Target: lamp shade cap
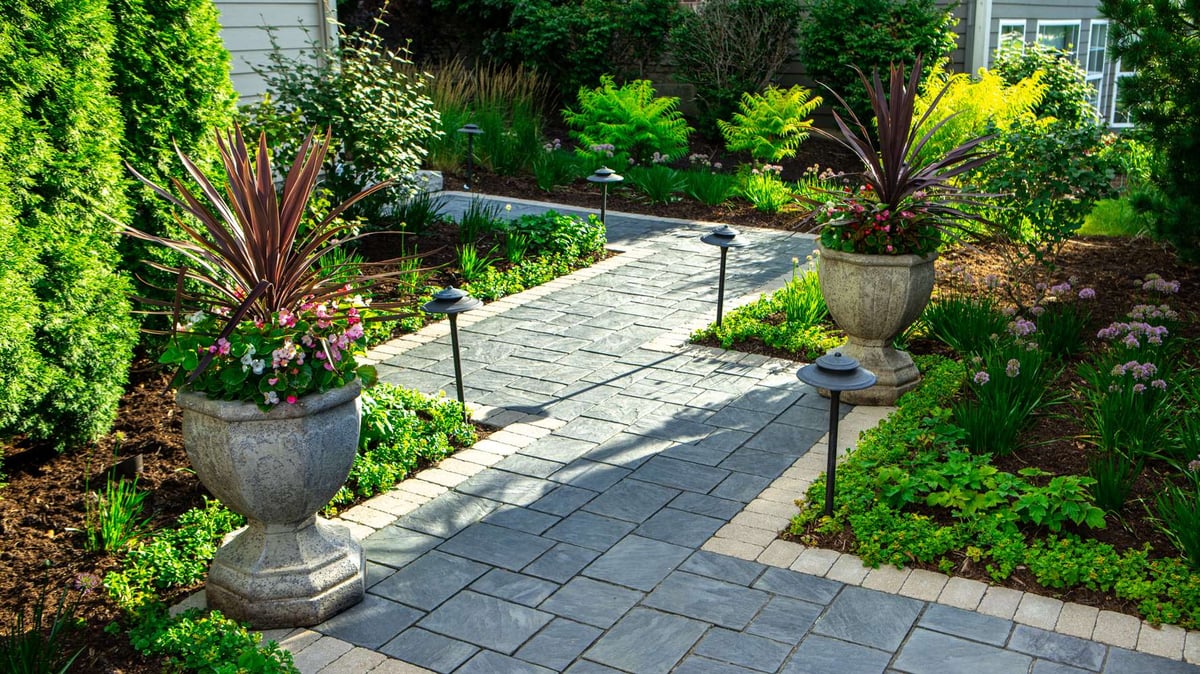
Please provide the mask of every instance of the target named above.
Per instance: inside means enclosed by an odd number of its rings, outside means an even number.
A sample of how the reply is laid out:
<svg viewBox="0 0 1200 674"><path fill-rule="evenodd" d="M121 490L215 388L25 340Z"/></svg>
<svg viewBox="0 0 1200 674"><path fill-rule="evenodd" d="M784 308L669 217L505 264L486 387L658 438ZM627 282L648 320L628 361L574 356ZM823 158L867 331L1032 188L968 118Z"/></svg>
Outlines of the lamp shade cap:
<svg viewBox="0 0 1200 674"><path fill-rule="evenodd" d="M591 175L587 177L587 181L595 183L614 183L623 181L625 179L609 167L605 166L598 169Z"/></svg>
<svg viewBox="0 0 1200 674"><path fill-rule="evenodd" d="M463 290L450 286L434 294L432 301L428 302L421 307L422 311L432 314L456 314L471 310L482 306L482 301L471 296Z"/></svg>
<svg viewBox="0 0 1200 674"><path fill-rule="evenodd" d="M462 127L457 130L458 133L462 133L471 135L475 135L482 134L483 130L477 125L472 123L468 123Z"/></svg>
<svg viewBox="0 0 1200 674"><path fill-rule="evenodd" d="M797 373L798 379L809 385L831 391L850 391L868 388L876 383L877 379L875 374L861 367L856 359L844 355L839 351L834 351L818 358L814 363L802 367Z"/></svg>
<svg viewBox="0 0 1200 674"><path fill-rule="evenodd" d="M722 225L701 236L701 241L707 244L718 246L723 248L736 247L744 247L750 244L743 238L739 238L741 232L727 225Z"/></svg>

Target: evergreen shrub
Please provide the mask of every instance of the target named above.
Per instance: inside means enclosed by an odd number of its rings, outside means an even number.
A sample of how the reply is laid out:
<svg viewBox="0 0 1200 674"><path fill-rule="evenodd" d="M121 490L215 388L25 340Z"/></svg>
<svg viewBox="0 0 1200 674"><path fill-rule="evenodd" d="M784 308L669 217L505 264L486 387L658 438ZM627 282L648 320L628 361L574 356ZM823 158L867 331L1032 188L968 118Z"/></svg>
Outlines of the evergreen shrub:
<svg viewBox="0 0 1200 674"><path fill-rule="evenodd" d="M807 5L808 11L799 25L799 56L809 76L843 96L850 107L863 121L873 117L865 88L861 86L853 66L868 74L875 70L885 73L892 64L902 64L907 72L915 62L918 55L923 56L922 78L926 77L932 67L956 47L955 22L951 12L933 0L814 0Z"/></svg>
<svg viewBox="0 0 1200 674"><path fill-rule="evenodd" d="M110 94L110 54L114 32L106 0L3 0L0 4L0 47L8 56L0 62L0 185L0 308L0 328L5 330L0 363L0 437L21 434L65 448L102 434L112 422L127 376L135 332L126 295L127 280L114 273L117 261L115 229L105 215L122 220L126 214L125 181L119 158L121 127L118 104Z"/></svg>

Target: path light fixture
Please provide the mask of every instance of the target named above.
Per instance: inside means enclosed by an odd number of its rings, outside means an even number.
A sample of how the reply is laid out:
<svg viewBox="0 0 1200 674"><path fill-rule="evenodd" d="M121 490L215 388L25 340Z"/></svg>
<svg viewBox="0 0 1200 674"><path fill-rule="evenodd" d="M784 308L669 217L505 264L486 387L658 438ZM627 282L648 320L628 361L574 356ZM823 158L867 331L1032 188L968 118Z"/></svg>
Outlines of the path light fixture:
<svg viewBox="0 0 1200 674"><path fill-rule="evenodd" d="M467 158L467 170L465 190L470 191L471 187L473 172L473 140L475 136L483 133L483 131L477 124L469 123L458 129L457 132L466 135L468 143Z"/></svg>
<svg viewBox="0 0 1200 674"><path fill-rule="evenodd" d="M609 184L622 182L624 178L611 169L605 166L598 169L591 175L587 177L587 181L601 184L603 189L602 194L602 202L600 214L600 220L602 224L606 224L606 208L608 189Z"/></svg>
<svg viewBox="0 0 1200 674"><path fill-rule="evenodd" d="M841 392L865 389L876 383L876 376L871 372L860 367L858 361L851 357L845 356L838 350L818 358L814 363L804 366L797 373L797 377L804 383L830 392L829 438L827 452L826 490L823 516L832 517L835 489L835 476L837 456L838 422Z"/></svg>
<svg viewBox="0 0 1200 674"><path fill-rule="evenodd" d="M464 291L450 286L434 294L434 299L421 307L423 311L429 314L445 314L449 317L451 335L453 363L455 375L457 399L463 406L464 420L469 422L469 416L466 410L463 385L459 343L456 318L458 314L478 308L483 304L481 300L472 297Z"/></svg>
<svg viewBox="0 0 1200 674"><path fill-rule="evenodd" d="M739 238L739 231L727 225L723 225L714 229L709 233L699 238L704 243L720 247L721 251L716 324L718 327L722 324L727 252L729 248L740 248L750 245L744 238Z"/></svg>

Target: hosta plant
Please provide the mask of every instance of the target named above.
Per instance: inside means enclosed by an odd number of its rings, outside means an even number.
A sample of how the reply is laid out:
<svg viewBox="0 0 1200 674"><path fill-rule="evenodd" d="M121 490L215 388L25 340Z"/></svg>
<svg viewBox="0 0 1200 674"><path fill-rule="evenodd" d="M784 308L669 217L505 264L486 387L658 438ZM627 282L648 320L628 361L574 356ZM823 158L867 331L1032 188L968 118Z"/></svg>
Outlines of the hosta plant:
<svg viewBox="0 0 1200 674"><path fill-rule="evenodd" d="M320 139L309 133L302 143L278 193L265 135L259 136L257 152L252 154L239 129L217 138L224 169L224 194L183 152L179 155L201 196L176 179L171 192L133 171L148 187L191 217L178 220L185 238L171 239L124 227L124 233L177 251L183 261L179 266L147 263L177 278L173 301L140 300L173 318L169 342L159 361L175 369L174 385L202 392L213 398L253 402L266 411L280 402L294 403L305 394L332 390L360 377L369 382L375 377L370 367L358 367L353 354L363 346L363 322L368 311L367 292L376 280L399 272L372 275L343 264L321 264L340 245L358 238L339 216L359 200L390 185L385 181L363 190L322 216L310 213L310 203L329 145L329 131ZM385 313L395 306L378 304L372 310Z"/></svg>
<svg viewBox="0 0 1200 674"><path fill-rule="evenodd" d="M818 198L810 217L820 227L821 243L828 248L847 252L877 254L926 254L935 251L943 234L952 232L965 221L980 219L978 215L961 207L976 207L985 195L963 191L954 179L988 162L993 156L978 149L989 137L975 137L941 155L924 151L931 138L953 117L934 122L937 106L947 90L944 86L918 119L915 114L915 103L920 92L921 59L917 59L907 79L902 65L892 65L887 87L875 70L870 80L859 70L857 75L867 90L876 121L874 134L836 91L833 96L847 111L848 121L835 109L833 116L841 136L819 131L852 151L863 165L859 186L831 191Z"/></svg>

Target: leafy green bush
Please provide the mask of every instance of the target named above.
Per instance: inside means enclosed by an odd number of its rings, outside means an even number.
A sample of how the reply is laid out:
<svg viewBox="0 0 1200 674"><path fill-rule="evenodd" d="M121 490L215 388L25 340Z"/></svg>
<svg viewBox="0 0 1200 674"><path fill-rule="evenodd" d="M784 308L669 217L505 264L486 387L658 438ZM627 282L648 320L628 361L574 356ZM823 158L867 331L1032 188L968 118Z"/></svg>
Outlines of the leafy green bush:
<svg viewBox="0 0 1200 674"><path fill-rule="evenodd" d="M893 64L903 64L906 72L912 67L918 55L923 55L922 78L926 77L931 68L956 47L952 13L932 0L814 0L808 4L808 12L799 25L799 57L806 67L808 75L818 82L842 94L853 112L865 121L872 117L871 107L865 90L860 85L852 66L869 73L877 69L883 73Z"/></svg>
<svg viewBox="0 0 1200 674"><path fill-rule="evenodd" d="M992 70L1011 86L1041 73L1040 81L1046 88L1040 102L1032 110L1037 117L1053 117L1067 127L1094 125L1097 113L1089 101L1094 94L1092 87L1086 82L1086 73L1078 63L1071 52L1034 43L1022 49L1005 49L997 51Z"/></svg>
<svg viewBox="0 0 1200 674"><path fill-rule="evenodd" d="M506 60L520 62L550 76L563 94L569 94L581 87L593 87L614 64L630 64L639 77L661 53L666 44L666 34L677 3L670 0L632 0L616 3L605 0L572 0L567 2L547 0L508 0L512 8L507 32L493 37L486 47L489 54Z"/></svg>
<svg viewBox="0 0 1200 674"><path fill-rule="evenodd" d="M457 402L426 396L416 391L380 382L362 395L363 406L359 450L347 481L332 501L333 506L349 502L356 497L366 497L385 492L424 462L437 462L460 448L474 444L476 437L474 428L464 420L463 407Z"/></svg>
<svg viewBox="0 0 1200 674"><path fill-rule="evenodd" d="M821 96L812 97L810 90L796 85L785 91L771 85L760 94L749 92L744 93L739 104L739 112L735 112L730 121L718 120L717 124L726 142L727 149L732 152L746 151L755 159L763 163L776 162L794 156L799 145L807 138L812 122L808 117L822 102Z"/></svg>
<svg viewBox="0 0 1200 674"><path fill-rule="evenodd" d="M126 217L125 181L119 158L121 127L118 102L111 96L110 59L114 28L104 0L11 0L0 20L0 47L7 56L0 64L0 201L0 324L6 336L0 350L0 437L20 434L67 449L106 431L116 413L136 337L127 299L128 282L115 272L117 258L114 228L104 216Z"/></svg>
<svg viewBox="0 0 1200 674"><path fill-rule="evenodd" d="M1193 3L1155 2L1150 3L1133 0L1101 0L1101 12L1110 19L1112 57L1120 59L1124 69L1137 72L1132 76L1122 78L1119 83L1120 102L1160 156L1156 177L1162 191L1145 191L1136 202L1137 209L1152 219L1156 234L1172 243L1181 257L1192 260L1200 258L1200 99L1200 74L1196 69L1181 65L1200 62L1200 43L1197 39L1200 9Z"/></svg>
<svg viewBox="0 0 1200 674"><path fill-rule="evenodd" d="M230 78L230 58L220 35L219 13L212 0L110 0L117 35L113 51L113 91L119 98L124 124L123 158L157 184L167 184L171 178L187 179L172 147L178 147L208 173L220 166L215 143L215 132L231 127L236 111L236 96ZM140 230L160 235L176 231L172 208L142 185L130 191L133 210L132 224ZM140 263L141 259L171 260L161 249L127 237L121 242L127 267L163 286L172 288L174 281Z"/></svg>
<svg viewBox="0 0 1200 674"><path fill-rule="evenodd" d="M606 234L604 226L594 215L585 219L575 216L560 214L551 210L541 214L521 216L508 224L507 231L510 235L517 234L526 237L529 242L529 253L539 255L561 255L571 259L594 255L601 253L606 243Z"/></svg>
<svg viewBox="0 0 1200 674"><path fill-rule="evenodd" d="M794 38L801 13L801 3L790 0L707 0L688 10L679 12L670 33L671 54L675 68L675 77L680 81L694 86L702 129L708 134L715 134L717 120L728 119L744 92L760 92L774 81L779 71L789 60L794 50Z"/></svg>
<svg viewBox="0 0 1200 674"><path fill-rule="evenodd" d="M291 653L283 649L274 641L260 645L260 635L217 611L204 613L194 608L176 616L170 616L165 606L159 605L145 612L137 623L129 632L129 638L134 648L143 654L166 656L166 672L196 672L202 674L298 674L299 670L294 666Z"/></svg>
<svg viewBox="0 0 1200 674"><path fill-rule="evenodd" d="M985 145L985 149L997 153L993 159L974 171L969 178L983 193L1004 195L993 201L996 207L987 209L988 232L995 240L997 252L1004 255L1014 287L1026 284L1037 268L1052 268L1060 250L1079 228L1096 202L1115 195L1116 160L1112 155L1103 152L1103 130L1093 125L1081 126L1058 121L1022 119Z"/></svg>
<svg viewBox="0 0 1200 674"><path fill-rule="evenodd" d="M578 92L578 109L564 109L562 115L578 145L578 153L596 163L596 169L613 156L642 164L655 163L655 159L668 161L680 157L687 149L688 137L692 130L677 107L680 99L673 97L656 97L653 85L649 80L635 80L618 87L611 76L601 76L601 85L593 90L582 86ZM601 146L612 146L604 151L595 149ZM625 162L614 159L619 166Z"/></svg>
<svg viewBox="0 0 1200 674"><path fill-rule="evenodd" d="M713 324L695 332L690 339L694 342L712 339L717 340L723 348L734 348L737 344L756 340L770 347L782 349L806 360L815 359L843 342L845 338L830 325L815 271L799 272L799 260L793 263L793 277L783 288L750 304L738 308L725 315L720 326Z"/></svg>
<svg viewBox="0 0 1200 674"><path fill-rule="evenodd" d="M277 161L286 169L307 133L315 127L331 129L335 140L324 184L331 191L333 203L339 203L368 186L386 179L397 179L394 186L359 206L381 208L388 198L404 198L416 192L415 174L426 154L425 142L438 134L438 115L428 94L426 74L415 71L405 49L388 49L376 33L362 31L343 37L333 49L313 42L311 55L289 56L274 43L269 65L260 71L271 94L244 110L249 126L265 131Z"/></svg>

